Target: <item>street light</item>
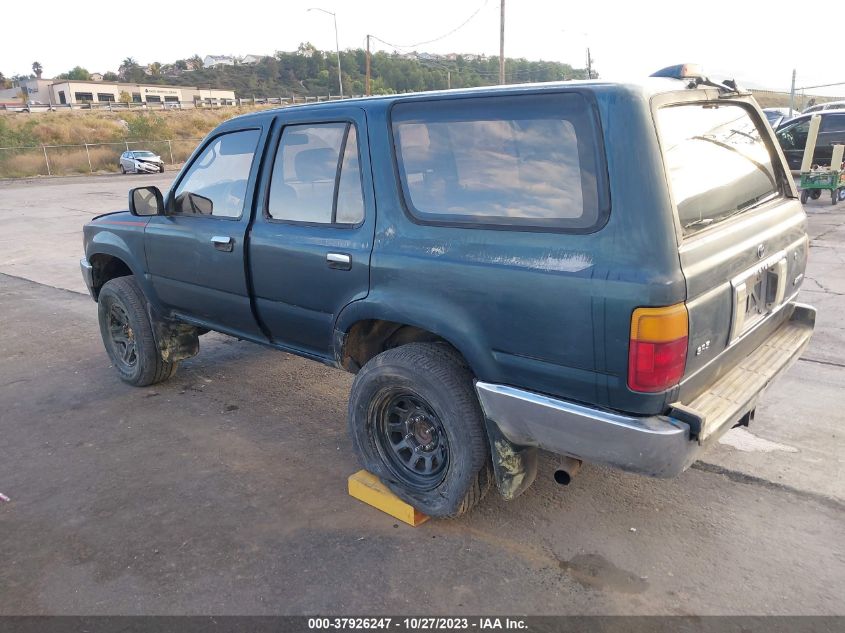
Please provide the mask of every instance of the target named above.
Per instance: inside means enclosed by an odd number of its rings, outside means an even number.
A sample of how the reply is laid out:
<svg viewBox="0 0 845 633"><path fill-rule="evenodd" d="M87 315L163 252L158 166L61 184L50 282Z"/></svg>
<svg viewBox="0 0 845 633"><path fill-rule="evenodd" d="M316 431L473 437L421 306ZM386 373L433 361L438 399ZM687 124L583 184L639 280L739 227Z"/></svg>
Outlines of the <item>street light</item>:
<svg viewBox="0 0 845 633"><path fill-rule="evenodd" d="M336 41L337 63L340 98L343 99L342 78L340 55L338 37L336 17L336 13L317 7L307 9L308 12L315 10L325 13L333 17Z"/></svg>

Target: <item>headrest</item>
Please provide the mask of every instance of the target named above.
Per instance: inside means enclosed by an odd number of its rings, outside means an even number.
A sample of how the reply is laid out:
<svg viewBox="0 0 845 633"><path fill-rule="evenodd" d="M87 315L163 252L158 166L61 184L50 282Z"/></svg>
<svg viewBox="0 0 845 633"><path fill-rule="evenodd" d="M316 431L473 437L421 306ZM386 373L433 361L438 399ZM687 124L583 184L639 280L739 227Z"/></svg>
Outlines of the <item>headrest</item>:
<svg viewBox="0 0 845 633"><path fill-rule="evenodd" d="M337 170L338 155L336 150L328 147L314 149L302 150L296 154L294 162L294 167L298 180L305 182L310 181L334 180Z"/></svg>

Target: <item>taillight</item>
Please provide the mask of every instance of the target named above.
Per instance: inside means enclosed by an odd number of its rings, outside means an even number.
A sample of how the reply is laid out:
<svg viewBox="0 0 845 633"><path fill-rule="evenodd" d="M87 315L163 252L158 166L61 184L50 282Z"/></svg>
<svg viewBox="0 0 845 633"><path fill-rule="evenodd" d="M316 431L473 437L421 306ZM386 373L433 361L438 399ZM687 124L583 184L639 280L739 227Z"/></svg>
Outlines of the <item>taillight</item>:
<svg viewBox="0 0 845 633"><path fill-rule="evenodd" d="M631 390L642 392L659 392L678 384L684 373L688 342L688 313L685 304L681 303L669 307L651 308L638 308L634 310L631 321L628 376L628 385Z"/></svg>

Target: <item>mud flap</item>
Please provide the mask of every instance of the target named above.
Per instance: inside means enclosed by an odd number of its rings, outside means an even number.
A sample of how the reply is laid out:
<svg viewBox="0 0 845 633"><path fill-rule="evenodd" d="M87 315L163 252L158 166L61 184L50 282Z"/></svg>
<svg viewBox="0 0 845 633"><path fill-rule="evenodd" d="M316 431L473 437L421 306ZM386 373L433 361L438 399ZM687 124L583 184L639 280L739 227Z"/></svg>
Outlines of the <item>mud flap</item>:
<svg viewBox="0 0 845 633"><path fill-rule="evenodd" d="M182 323L162 320L153 311L149 306L148 311L153 328L153 333L159 348L162 359L167 362L174 362L186 359L197 355L199 351L199 333L196 327Z"/></svg>
<svg viewBox="0 0 845 633"><path fill-rule="evenodd" d="M485 424L489 441L497 488L501 496L508 501L515 499L528 489L536 478L538 460L536 447L515 445L502 434L495 422L485 418Z"/></svg>

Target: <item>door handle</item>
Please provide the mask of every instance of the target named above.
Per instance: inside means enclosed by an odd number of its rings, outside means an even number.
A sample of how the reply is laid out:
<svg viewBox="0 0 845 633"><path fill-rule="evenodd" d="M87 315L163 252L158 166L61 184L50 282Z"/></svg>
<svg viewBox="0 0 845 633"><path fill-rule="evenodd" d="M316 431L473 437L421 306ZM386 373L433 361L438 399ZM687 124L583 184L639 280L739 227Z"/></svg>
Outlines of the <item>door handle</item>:
<svg viewBox="0 0 845 633"><path fill-rule="evenodd" d="M216 249L226 252L231 252L233 249L234 241L232 237L226 236L221 236L213 236L210 240Z"/></svg>
<svg viewBox="0 0 845 633"><path fill-rule="evenodd" d="M350 255L341 253L333 253L331 252L326 255L327 264L329 268L341 270L350 270L352 262Z"/></svg>

